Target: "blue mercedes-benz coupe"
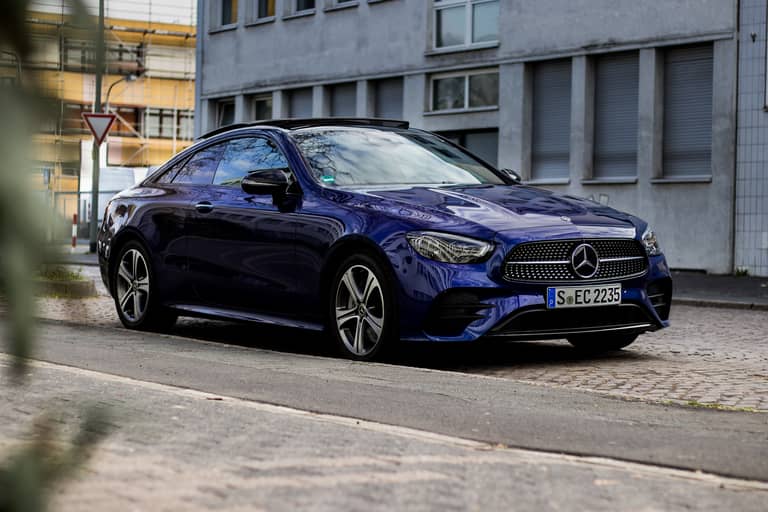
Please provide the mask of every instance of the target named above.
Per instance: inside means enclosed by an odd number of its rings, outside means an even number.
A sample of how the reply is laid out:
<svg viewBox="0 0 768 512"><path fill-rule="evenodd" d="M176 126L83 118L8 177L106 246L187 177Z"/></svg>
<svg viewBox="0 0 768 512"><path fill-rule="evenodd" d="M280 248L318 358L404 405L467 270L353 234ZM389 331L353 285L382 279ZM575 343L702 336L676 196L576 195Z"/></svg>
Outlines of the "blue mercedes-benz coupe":
<svg viewBox="0 0 768 512"><path fill-rule="evenodd" d="M179 315L225 318L328 331L346 357L371 360L401 340L470 341L481 339L566 339L577 347L592 350L616 350L631 344L639 334L668 326L672 288L670 273L653 230L641 219L588 200L559 195L522 184L515 171L501 171L436 134L410 128L407 122L369 119L293 119L235 125L215 130L170 160L140 184L115 196L108 204L99 234L98 250L102 277L114 300L122 324L132 329L159 329L171 327Z"/></svg>

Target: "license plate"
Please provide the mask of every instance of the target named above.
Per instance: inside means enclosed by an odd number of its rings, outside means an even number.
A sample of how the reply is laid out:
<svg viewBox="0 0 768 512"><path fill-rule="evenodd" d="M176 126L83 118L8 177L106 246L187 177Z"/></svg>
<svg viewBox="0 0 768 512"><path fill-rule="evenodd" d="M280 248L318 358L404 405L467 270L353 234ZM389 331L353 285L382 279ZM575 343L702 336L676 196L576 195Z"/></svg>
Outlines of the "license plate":
<svg viewBox="0 0 768 512"><path fill-rule="evenodd" d="M547 288L547 309L582 307L588 307L621 304L622 289L620 284L611 284L611 285L576 287L551 287Z"/></svg>

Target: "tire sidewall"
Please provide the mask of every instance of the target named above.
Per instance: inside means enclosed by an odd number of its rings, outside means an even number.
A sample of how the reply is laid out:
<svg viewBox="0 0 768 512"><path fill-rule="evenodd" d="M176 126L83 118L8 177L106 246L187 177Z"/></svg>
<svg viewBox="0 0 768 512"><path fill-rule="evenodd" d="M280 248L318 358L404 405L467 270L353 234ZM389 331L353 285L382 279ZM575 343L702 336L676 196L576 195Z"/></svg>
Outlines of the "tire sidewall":
<svg viewBox="0 0 768 512"><path fill-rule="evenodd" d="M356 254L345 258L334 273L327 299L327 322L328 330L342 356L351 359L365 361L381 358L385 354L392 352L399 338L398 317L394 295L395 282L384 265L375 258L367 254ZM364 266L374 273L379 282L384 302L384 324L381 336L376 346L367 354L362 356L352 353L346 346L340 334L336 323L335 310L336 295L341 278L348 269L357 265Z"/></svg>

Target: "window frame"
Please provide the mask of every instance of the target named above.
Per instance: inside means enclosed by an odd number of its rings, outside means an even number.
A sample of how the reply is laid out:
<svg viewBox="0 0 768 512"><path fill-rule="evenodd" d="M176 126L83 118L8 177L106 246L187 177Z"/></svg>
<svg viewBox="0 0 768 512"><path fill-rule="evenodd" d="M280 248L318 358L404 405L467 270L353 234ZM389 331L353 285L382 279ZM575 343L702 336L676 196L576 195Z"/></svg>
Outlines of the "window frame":
<svg viewBox="0 0 768 512"><path fill-rule="evenodd" d="M219 139L212 142L191 152L183 158L171 164L166 171L161 172L153 181L153 183L157 183L166 173L171 171L178 164L179 168L169 182L164 182L165 184L173 186L190 187L198 187L213 186L213 182L220 162L223 157L224 153L223 151L212 174L210 183L179 183L175 181L181 171L199 154L215 146L228 144L230 139Z"/></svg>
<svg viewBox="0 0 768 512"><path fill-rule="evenodd" d="M262 17L259 16L259 8L260 2L267 2L270 0L249 0L246 11L246 25L252 25L271 22L275 20L277 16L278 5L276 0L274 6L273 14Z"/></svg>
<svg viewBox="0 0 768 512"><path fill-rule="evenodd" d="M300 16L313 14L317 12L318 8L317 4L319 0L314 0L315 4L313 8L298 10L298 4L299 0L291 0L291 16Z"/></svg>
<svg viewBox="0 0 768 512"><path fill-rule="evenodd" d="M222 119L223 109L223 105L232 105L233 113L233 124L234 122L235 99L230 97L222 98L215 101L215 105L216 121L215 128L221 128L228 125L221 124Z"/></svg>
<svg viewBox="0 0 768 512"><path fill-rule="evenodd" d="M425 114L444 114L491 111L499 109L499 99L497 95L497 101L495 105L491 105L476 107L470 107L470 77L477 75L494 74L499 75L499 68L483 68L477 70L442 73L435 74L430 76L429 85L429 107ZM436 80L451 78L464 77L464 108L459 108L435 110L435 84Z"/></svg>
<svg viewBox="0 0 768 512"><path fill-rule="evenodd" d="M214 32L231 30L236 29L240 20L241 10L241 3L245 0L215 0L210 2L210 21L209 32ZM237 7L234 16L234 21L230 23L223 23L223 13L224 1L233 1L237 3Z"/></svg>
<svg viewBox="0 0 768 512"><path fill-rule="evenodd" d="M447 52L465 49L475 49L499 46L499 27L497 26L496 35L496 39L492 41L473 42L474 6L486 3L497 3L501 7L501 0L440 0L440 2L433 0L432 5L432 49L436 52ZM464 5L465 13L464 44L445 46L438 46L438 11L454 8Z"/></svg>
<svg viewBox="0 0 768 512"><path fill-rule="evenodd" d="M255 94L249 98L250 106L251 120L256 121L274 119L274 99L272 93L264 93L262 94ZM269 101L271 110L271 112L269 116L263 119L259 119L256 115L256 103L260 101Z"/></svg>

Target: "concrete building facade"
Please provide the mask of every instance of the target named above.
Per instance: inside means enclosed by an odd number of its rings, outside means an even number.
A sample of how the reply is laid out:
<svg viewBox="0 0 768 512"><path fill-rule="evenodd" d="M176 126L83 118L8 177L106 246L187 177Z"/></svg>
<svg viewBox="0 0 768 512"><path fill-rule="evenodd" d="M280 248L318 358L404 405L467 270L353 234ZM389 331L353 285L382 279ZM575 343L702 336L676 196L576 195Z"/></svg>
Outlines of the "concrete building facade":
<svg viewBox="0 0 768 512"><path fill-rule="evenodd" d="M766 218L768 138L768 113L764 112L766 0L376 0L198 0L196 134L228 123L276 117L331 116L368 116L405 118L418 127L443 133L498 166L518 170L526 182L570 194L587 197L642 216L654 225L672 267L727 274L741 267L753 274L768 275L768 222Z"/></svg>

